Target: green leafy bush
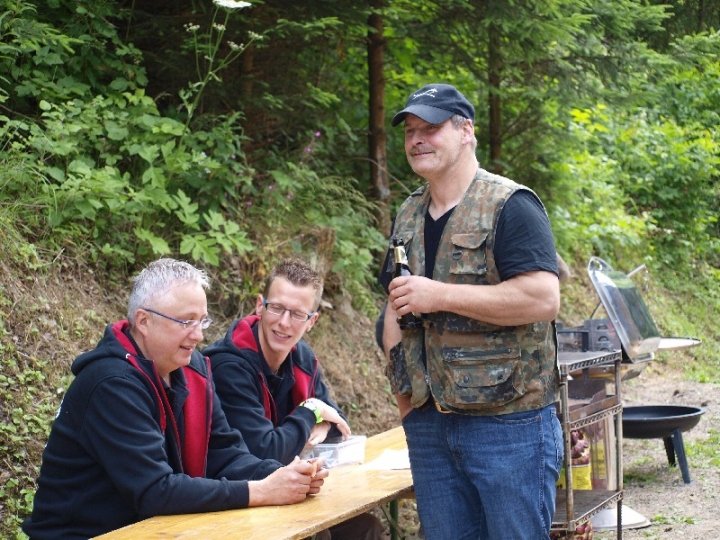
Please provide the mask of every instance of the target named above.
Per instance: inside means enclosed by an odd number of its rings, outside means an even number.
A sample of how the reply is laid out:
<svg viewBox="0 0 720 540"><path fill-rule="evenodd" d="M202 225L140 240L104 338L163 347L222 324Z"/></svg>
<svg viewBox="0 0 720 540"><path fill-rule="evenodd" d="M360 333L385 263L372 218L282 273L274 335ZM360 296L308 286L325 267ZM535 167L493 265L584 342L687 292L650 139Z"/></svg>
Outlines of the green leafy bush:
<svg viewBox="0 0 720 540"><path fill-rule="evenodd" d="M622 190L621 180L626 174L618 162L610 156L605 155L593 144L599 134L610 134L604 107L594 111L573 111L573 122L570 126L570 135L576 143L575 151L566 156L565 163L552 165L552 172L556 180L553 184L552 201L549 210L558 249L561 253L569 253L584 261L594 255L614 261L623 261L624 265L634 264L644 256L650 254L652 247L645 244L650 226L646 223L646 215L629 210L632 204L630 196Z"/></svg>
<svg viewBox="0 0 720 540"><path fill-rule="evenodd" d="M188 25L186 46L195 52L195 70L180 96L181 109L162 113L153 99L145 93L144 71L132 63L143 60L138 50L123 43L109 17L107 2L90 2L80 7L56 0L42 13L30 2L17 2L13 30L4 35L14 44L7 59L16 66L9 84L21 87L24 101L13 101L0 129L4 145L0 150L0 161L23 164L4 175L2 199L40 210L40 216L30 221L30 238L57 252L66 249L107 268L133 268L149 259L166 255L181 256L215 267L240 261L243 280L228 286L239 296L257 280L249 254L270 266L284 251L273 246L285 246L310 258L319 256L330 275L329 284L350 294L359 308L371 311L372 301L363 290L374 279L373 254L383 243L373 228L372 208L352 178L317 171L334 170L332 149L324 151L313 133L292 162L293 147L283 155L269 153L261 172L248 165L243 146L242 113L220 115L200 114L201 97L208 86L219 83L221 74L247 47L223 39L232 12L216 6L208 27ZM31 66L48 66L42 51L52 51L53 61L62 66L63 88L55 87L57 72ZM333 239L318 256L315 237L325 237L324 230L333 231ZM325 106L336 97L316 92L317 106ZM326 129L324 141L331 141L338 127ZM20 114L21 110L35 113L37 117ZM248 43L261 37L253 34Z"/></svg>

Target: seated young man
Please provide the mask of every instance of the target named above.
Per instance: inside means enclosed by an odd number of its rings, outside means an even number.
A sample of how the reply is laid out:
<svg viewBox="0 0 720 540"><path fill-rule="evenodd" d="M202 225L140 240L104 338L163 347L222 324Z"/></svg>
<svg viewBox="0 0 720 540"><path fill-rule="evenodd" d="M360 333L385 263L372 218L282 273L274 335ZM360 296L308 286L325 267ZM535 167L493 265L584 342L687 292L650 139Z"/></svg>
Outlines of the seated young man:
<svg viewBox="0 0 720 540"><path fill-rule="evenodd" d="M275 459L282 463L290 463L305 447L319 444L329 436L349 436L350 429L339 407L330 396L315 354L302 338L316 323L323 289L323 279L303 261L288 259L276 266L269 275L263 294L256 298L256 313L232 323L225 336L205 349L204 354L210 358L217 392L230 425L240 430L251 452L262 459ZM364 540L381 539L383 529L381 523L372 514L363 514L329 529L316 537L349 540Z"/></svg>

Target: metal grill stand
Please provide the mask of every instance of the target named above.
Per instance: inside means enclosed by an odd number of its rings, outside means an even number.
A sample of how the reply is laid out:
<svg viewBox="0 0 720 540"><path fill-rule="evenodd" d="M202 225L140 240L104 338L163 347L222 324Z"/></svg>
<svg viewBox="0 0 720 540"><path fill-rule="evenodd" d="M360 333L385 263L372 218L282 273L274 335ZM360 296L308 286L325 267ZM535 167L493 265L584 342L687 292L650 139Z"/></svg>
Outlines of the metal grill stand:
<svg viewBox="0 0 720 540"><path fill-rule="evenodd" d="M560 411L563 430L565 451L565 488L558 490L555 514L551 529L574 533L578 525L586 522L604 509L617 504L617 523L621 524L622 500L622 406L620 394L620 373L619 366L621 359L620 350L608 352L559 352L559 362L561 378L560 397ZM573 430L601 422L614 415L615 443L615 489L574 489L571 454L571 434ZM615 394L583 407L571 410L568 383L570 373L579 370L587 371L592 366L614 365L615 381ZM617 538L622 539L622 527L617 525Z"/></svg>
<svg viewBox="0 0 720 540"><path fill-rule="evenodd" d="M565 397L567 401L567 378L575 376L576 387L582 388L593 379L609 380L614 379L618 400L620 393L620 382L637 376L642 372L658 350L679 350L699 345L701 341L694 338L662 338L646 305L630 276L643 269L644 265L627 274L613 270L611 266L600 258L592 257L588 265L588 274L600 298L599 302L590 318L578 327L564 327L558 323L558 341L561 358L569 354L596 354L615 351L621 359L614 362L614 366L602 365L591 365L580 368L568 362L564 379ZM622 498L622 438L663 438L669 463L674 466L676 455L685 483L691 482L681 433L687 424L672 426L661 433L638 433L631 418L632 408L628 407L625 412L618 413L615 418L617 426L616 432L618 453L618 492ZM616 513L605 507L599 509L592 518L593 528L599 530L616 528L620 539L622 528L636 528L649 525L649 521L628 507L624 511L619 500ZM601 304L608 315L606 319L592 319ZM592 384L587 384L587 389L593 389ZM693 426L699 421L700 411Z"/></svg>

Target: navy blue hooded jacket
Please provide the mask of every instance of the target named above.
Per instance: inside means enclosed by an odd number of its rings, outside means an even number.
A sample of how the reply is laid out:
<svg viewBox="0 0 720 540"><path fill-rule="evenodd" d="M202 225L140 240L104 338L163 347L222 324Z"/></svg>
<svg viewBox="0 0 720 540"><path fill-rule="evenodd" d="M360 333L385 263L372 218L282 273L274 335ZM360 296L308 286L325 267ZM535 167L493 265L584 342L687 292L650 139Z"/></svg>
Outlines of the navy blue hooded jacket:
<svg viewBox="0 0 720 540"><path fill-rule="evenodd" d="M282 466L276 461L259 459L250 454L239 432L229 427L213 387L205 358L195 350L189 366L171 372L172 388L164 387L153 362L136 355L127 331L127 320L106 327L104 336L95 349L79 356L71 366L75 377L63 400L44 452L32 516L23 524L23 530L32 540L83 539L102 534L155 515L205 512L247 507L249 500L248 480L260 480ZM204 381L203 396L192 400L207 417L205 426L187 421L183 406L188 402L189 380ZM204 467L196 459L194 476L204 468L204 476L192 477L182 453L193 446L187 444L188 437L205 438L207 447ZM168 396L167 407L162 405L163 395Z"/></svg>
<svg viewBox="0 0 720 540"><path fill-rule="evenodd" d="M260 350L257 329L259 317L254 314L232 323L225 336L203 350L203 354L210 358L217 392L230 425L240 430L248 447L253 454L262 458L275 459L284 464L291 462L302 450L315 423L314 413L305 407L297 407L301 402L310 397L317 398L334 408L345 419L340 407L331 399L328 389L323 381L317 358L305 340L299 341L282 364L277 376L272 373ZM334 425L328 434L328 438L342 436Z"/></svg>

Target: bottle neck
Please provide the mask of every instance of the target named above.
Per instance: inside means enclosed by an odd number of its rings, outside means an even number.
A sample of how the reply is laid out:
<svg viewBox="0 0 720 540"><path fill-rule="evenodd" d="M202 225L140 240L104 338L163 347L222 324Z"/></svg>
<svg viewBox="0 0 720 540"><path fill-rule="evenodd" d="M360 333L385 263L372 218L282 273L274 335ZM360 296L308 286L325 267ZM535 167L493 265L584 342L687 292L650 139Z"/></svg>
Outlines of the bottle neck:
<svg viewBox="0 0 720 540"><path fill-rule="evenodd" d="M407 257L404 248L401 246L394 246L394 259L396 265L401 265L407 267L408 263Z"/></svg>

